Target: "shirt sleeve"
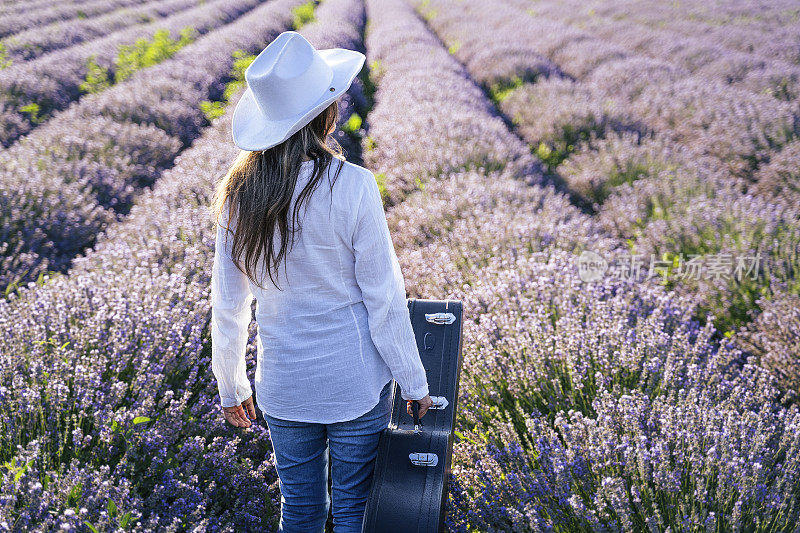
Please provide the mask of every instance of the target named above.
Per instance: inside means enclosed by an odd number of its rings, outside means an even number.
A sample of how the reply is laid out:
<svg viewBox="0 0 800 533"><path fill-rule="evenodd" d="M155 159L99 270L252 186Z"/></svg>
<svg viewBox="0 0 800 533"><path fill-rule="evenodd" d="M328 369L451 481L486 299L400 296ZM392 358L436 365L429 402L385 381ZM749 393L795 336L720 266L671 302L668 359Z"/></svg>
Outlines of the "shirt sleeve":
<svg viewBox="0 0 800 533"><path fill-rule="evenodd" d="M401 390L401 397L406 400L419 400L429 394L426 373L420 358L408 311L404 281L389 231L380 193L375 178L371 176L365 180L367 184L359 203L352 241L355 258L355 274L368 315L368 320L371 337L379 353L390 369Z"/></svg>
<svg viewBox="0 0 800 533"><path fill-rule="evenodd" d="M253 297L247 276L234 265L231 256L231 247L233 235L226 229L227 225L228 210L226 206L216 226L216 239L211 281L211 302L212 308L211 327L212 349L212 370L217 381L222 407L237 406L252 395L251 385L247 377L245 356L248 337L248 328L252 318L251 305Z"/></svg>

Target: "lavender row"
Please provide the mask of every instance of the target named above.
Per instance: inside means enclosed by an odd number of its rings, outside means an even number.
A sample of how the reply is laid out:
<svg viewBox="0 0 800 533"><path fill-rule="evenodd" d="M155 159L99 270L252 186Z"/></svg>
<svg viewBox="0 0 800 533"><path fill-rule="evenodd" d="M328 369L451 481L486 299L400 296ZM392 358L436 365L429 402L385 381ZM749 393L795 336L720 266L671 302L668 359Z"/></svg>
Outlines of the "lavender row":
<svg viewBox="0 0 800 533"><path fill-rule="evenodd" d="M458 55L482 84L491 88L518 76L522 80L538 80L536 84L524 84L518 89L504 94L499 107L516 123L519 132L535 147L544 142L546 156L551 151L568 153L568 145L575 147L592 133L602 137L609 131L621 135L626 142L637 144L639 138L654 131L665 137L660 145L670 149L671 156L688 148L695 151L707 152L707 157L702 157L704 165L713 165L712 159L726 154L739 155L729 164L746 178L756 181L756 190L778 196L792 187L790 163L798 142L793 139L797 128L794 108L781 107L788 115L780 116L780 109L769 109L769 100L748 101L726 107L720 103L733 95L717 92L718 88L686 81L669 86L666 82L689 72L630 55L611 70L599 69L583 83L568 81L558 66L536 52L540 50L535 43L505 40L503 32L494 32L483 21L490 10L499 14L500 25L525 14L494 9L475 11L467 18L450 9L432 19L433 24L443 31L456 27L459 34L451 38ZM607 190L586 190L586 183L578 183L579 192L600 203ZM688 121L676 114L686 108L706 108L701 117ZM631 83L629 73L631 69L649 73L640 82ZM511 60L490 63L484 60L487 54L501 54ZM714 150L703 147L712 143L703 138L693 140L693 132L705 137L714 132ZM617 57L618 51L613 48L597 57ZM599 186L603 185L603 173L595 173L593 177ZM733 130L745 132L740 139L730 134ZM751 124L736 119L749 116L754 117ZM655 87L659 77L666 79L661 88ZM748 168L769 161L752 173ZM488 42L493 43L491 52L481 47ZM679 146L673 141L677 138L687 140ZM674 94L682 96L678 102L671 101ZM577 60L564 54L565 62ZM647 98L659 96L655 104ZM464 43L457 39L468 36ZM655 112L659 108L664 117Z"/></svg>
<svg viewBox="0 0 800 533"><path fill-rule="evenodd" d="M144 0L95 0L79 4L64 5L51 3L46 9L38 8L28 9L15 13L10 13L4 16L0 23L0 37L4 37L21 31L50 23L59 20L64 21L79 17L90 17L109 12L124 7L140 4Z"/></svg>
<svg viewBox="0 0 800 533"><path fill-rule="evenodd" d="M480 294L473 295L471 285L486 273L486 264L536 251L546 256L561 247L573 250L588 240L600 244L590 220L551 190L525 184L514 164L498 170L489 165L464 170L463 158L494 159L492 151L482 156L483 146L498 137L510 148L510 156L525 161L527 150L505 128L487 128L495 121L488 101L480 95L466 73L401 2L368 2L370 26L368 53L377 73L376 105L371 114L370 140L366 145L368 167L381 170L391 191L394 180L408 181L412 176L420 178L422 189L402 197L390 207L388 217L410 295L429 298L451 297L466 300L471 324L491 321L499 312L512 319L519 312L513 298L494 309L487 308ZM459 412L477 407L469 398L476 393L471 384L487 377L480 360L466 352L462 391ZM473 501L460 506L458 498L448 512L449 530L462 529L470 514L490 511L485 507L472 507ZM464 488L456 474L454 496L481 489L480 482ZM405 136L395 127L406 122L415 132L411 149ZM480 333L465 333L465 348L480 338ZM441 154L448 154L447 166L440 167ZM490 520L487 528L506 525ZM467 458L456 452L456 463ZM480 147L465 153L463 146ZM446 90L431 90L440 85Z"/></svg>
<svg viewBox="0 0 800 533"><path fill-rule="evenodd" d="M645 135L629 112L623 105L598 105L578 83L549 81L516 90L501 106L510 115L520 117L520 130L529 139L550 144L563 139L563 132L585 132L591 139L575 143L580 147L556 167L557 174L575 191L593 203L602 223L611 234L632 241L636 253L646 260L675 258L685 265L695 255L702 256L699 276L673 277L669 283L679 290L699 295L703 302L704 316L712 312L719 328L728 331L750 321L751 313L760 311L759 298L770 294L773 281L794 285L793 278L798 266L796 244L800 221L796 207L797 194L782 184L791 182L792 141L748 179L739 179L711 156L698 156L695 150L668 137ZM758 260L751 279L735 279L731 271L722 273L723 279L708 276L715 256L731 262ZM548 111L544 113L530 113L532 109ZM720 128L719 139L724 138L725 132Z"/></svg>
<svg viewBox="0 0 800 533"><path fill-rule="evenodd" d="M777 59L792 64L800 63L800 53L798 49L798 28L796 5L790 2L763 4L746 1L741 3L732 11L728 9L728 3L717 3L712 6L701 2L696 5L701 9L693 10L683 2L677 7L667 3L655 2L619 2L612 4L601 2L589 2L581 4L579 10L567 9L571 14L562 13L562 16L579 19L585 14L593 17L603 17L634 22L650 28L667 29L690 39L700 36L718 45L745 53L754 53L765 59ZM530 3L525 0L510 0L521 9L532 9ZM538 12L537 5L533 12Z"/></svg>
<svg viewBox="0 0 800 533"><path fill-rule="evenodd" d="M438 298L460 298L473 319L464 324L465 354L458 430L462 435L454 449L451 530L545 530L564 525L580 530L625 530L625 523L652 524L658 531L684 524L716 526L724 530L775 519L779 531L796 521L799 501L790 489L800 473L797 460L783 461L783 445L798 450L797 410L779 408L780 392L771 376L756 366L745 366L746 355L727 344L719 347L713 326L699 327L691 318L695 313L688 299L664 293L651 285L606 280L589 284L581 282L576 271L575 256L544 246L525 231L510 242L504 224L513 227L521 217L497 216L482 227L467 223L451 228L447 238L403 256L404 275L417 281L413 293ZM665 412L709 412L713 417L670 420L669 425L653 424L641 429L616 411L631 398L640 398L643 412L658 421ZM569 449L551 448L565 429L551 424L561 418L578 420L585 433L568 438ZM719 486L722 490L702 494L696 516L678 511L697 502L698 494L669 480L686 479L690 487ZM694 468L681 455L689 452L708 459L703 468ZM700 406L680 392L695 391L704 398ZM748 466L747 457L758 456L758 471ZM485 261L484 251L498 248L503 251ZM756 405L763 411L759 416L747 416ZM759 479L759 490L749 489L753 479ZM774 412L765 428L761 417ZM758 435L753 441L743 441L745 435ZM531 416L539 426L526 425ZM721 438L717 432L738 437ZM735 398L726 391L739 391Z"/></svg>
<svg viewBox="0 0 800 533"><path fill-rule="evenodd" d="M662 61L671 62L686 69L694 75L744 88L755 93L767 94L783 100L797 100L800 96L800 66L773 59L771 55L766 56L729 49L719 44L713 39L702 36L684 35L674 32L646 26L626 19L602 18L596 15L586 16L584 11L575 5L569 10L561 3L541 4L537 5L537 14L579 27L597 37L627 49Z"/></svg>
<svg viewBox="0 0 800 533"><path fill-rule="evenodd" d="M112 80L117 68L115 61L121 45L132 45L139 38L151 38L157 30L168 29L172 38L177 38L183 28L190 27L195 35L203 35L235 19L258 5L261 0L212 0L212 1L146 25L137 25L111 34L105 37L51 53L30 62L14 65L0 72L0 122L2 126L0 143L6 146L33 129L56 111L64 109L84 94L81 84L87 79L91 63L98 69L103 69Z"/></svg>
<svg viewBox="0 0 800 533"><path fill-rule="evenodd" d="M484 229L510 213L520 213L519 224L499 225L492 234L496 236L500 233L539 235L545 244L575 250L587 241L599 242L603 239L596 226L546 183L540 167L521 140L510 132L480 89L461 65L440 46L437 38L423 27L406 23L407 11L402 5L395 5L384 14L380 9L383 31L371 32L368 42L368 57L372 70L372 79L377 85L376 102L369 116L370 128L364 147L366 165L375 173L384 189L395 246L410 253L437 239L445 239L456 224L468 224ZM496 253L502 253L502 241L498 237ZM413 287L415 279L407 278L407 287ZM409 49L420 49L419 55L409 54ZM375 21L379 15L371 14L370 20ZM483 252L476 247L475 257Z"/></svg>
<svg viewBox="0 0 800 533"><path fill-rule="evenodd" d="M572 188L593 201L601 224L613 235L632 240L632 250L647 262L651 258L678 261L675 271L670 273L668 284L677 290L699 296L705 317L711 313L722 332L732 330L748 322L763 309L766 300L783 291L798 292L795 279L798 266L797 243L800 236L800 213L797 209L798 192L793 184L796 166L797 141L791 142L754 175L755 185L731 176L711 157L699 157L689 149L663 138L614 133L584 143L557 167L557 172ZM699 270L693 274L687 270L692 258ZM744 265L753 272L735 275L739 267ZM717 260L721 270L719 274L712 273Z"/></svg>
<svg viewBox="0 0 800 533"><path fill-rule="evenodd" d="M473 529L550 529L554 527L599 530L662 529L684 527L729 528L776 519L775 528L789 527L797 515L797 499L788 488L797 480L798 462L782 463L783 444L753 445L744 439L758 431L765 440L781 438L797 447L797 411L776 408L776 393L769 376L751 367L745 377L734 375L744 356L726 346L716 347L712 327L700 329L690 320L691 308L685 301L667 299L641 285L590 287L575 282L574 262L555 253L550 256L492 262L482 269L480 280L467 291L467 305L496 310L492 319L481 320L473 335L484 348L473 360L482 362L467 409L471 430L458 446L465 459L458 471L454 500L460 509L461 527ZM708 458L701 469L681 456L700 446L699 455ZM771 413L769 429L762 430L761 418L746 416L767 398L759 417ZM720 421L737 420L727 424L725 435L737 434L740 440L714 439ZM670 399L671 391L696 390L702 399ZM431 291L447 283L448 277L424 276ZM724 490L693 492L691 488L718 484ZM670 484L669 479L688 479L689 489ZM645 416L658 423L642 427L633 422ZM682 505L700 509L689 516L678 511ZM676 412L697 414L692 418L664 416ZM759 456L760 461L751 469L745 457ZM445 256L446 252L433 250L428 258ZM753 478L764 483L751 490ZM693 376L700 362L703 375ZM491 424L500 417L510 422ZM632 391L619 397L619 389ZM490 445L481 444L491 434ZM466 243L475 238L465 233Z"/></svg>
<svg viewBox="0 0 800 533"><path fill-rule="evenodd" d="M389 177L391 167L408 168L408 158L415 157L419 169L414 174L425 178L424 187L391 207L389 217L411 296L464 298L472 292L469 285L485 273L485 263L536 250L546 255L561 246L572 248L577 244L569 240L592 239L590 223L562 198L513 178L515 173L482 168L463 171L455 164L452 169L434 170L439 175L432 179L431 164L436 165L436 154L449 147L450 157L461 157L464 140L453 136L443 137L438 130L469 133L471 145L480 145L500 135L512 148L520 145L507 130L500 134L485 128L492 116L482 111L490 107L485 98L464 104L452 95L472 94L474 85L459 66L444 50L407 7L399 3L368 3L371 30L367 41L370 57L380 72L370 131L376 150L368 152L369 168L386 168ZM407 151L405 139L389 127L398 123L400 113L416 127L413 150ZM468 308L474 322L491 320L496 311L476 304ZM465 381L483 376L478 359L465 361ZM456 527L464 521L464 508L449 511L449 526ZM516 305L504 306L503 312L511 318L517 313ZM421 90L439 84L448 88L444 91ZM454 116L471 123L453 125L451 121ZM510 155L523 158L526 151L523 147ZM466 335L465 347L476 339ZM380 120L386 121L382 130Z"/></svg>
<svg viewBox="0 0 800 533"><path fill-rule="evenodd" d="M791 15L796 12L796 4L791 0L779 0L766 4L762 4L748 0L738 0L722 3L709 4L700 0L691 0L677 4L664 4L657 2L637 2L633 0L626 0L613 5L598 5L598 14L609 15L617 12L617 7L628 7L632 13L643 16L654 23L673 20L680 14L685 14L687 20L708 26L715 26L719 24L730 24L738 26L762 28L767 29L777 26L795 24L798 20ZM647 9L635 10L636 5Z"/></svg>
<svg viewBox="0 0 800 533"><path fill-rule="evenodd" d="M76 254L92 244L95 237L107 224L124 215L141 189L151 185L172 162L181 149L196 137L208 122L200 108L201 101L219 99L229 78L233 62L232 52L240 48L252 54L290 24L293 17L287 8L282 14L270 2L184 48L166 62L138 73L125 82L100 93L88 95L0 155L0 195L3 199L0 216L10 231L3 239L1 286L33 280L45 270L65 271Z"/></svg>
<svg viewBox="0 0 800 533"><path fill-rule="evenodd" d="M16 14L26 10L40 8L49 4L52 4L52 0L3 0L0 4L0 14L6 15L11 14ZM60 2L60 6L74 6L79 5L85 0L64 0ZM79 13L77 16L81 16Z"/></svg>
<svg viewBox="0 0 800 533"><path fill-rule="evenodd" d="M389 222L402 264L406 268L435 242L450 242L450 236L469 228L470 237L450 244L461 247L459 256L454 249L430 259L432 265L448 263L454 258L463 259L461 267L479 275L481 263L494 256L552 247L578 251L589 241L609 251L614 243L604 238L600 229L545 182L540 165L535 162L524 144L510 132L463 67L440 46L436 37L419 24L409 23L407 9L401 4L370 11L371 28L381 20L381 30L370 31L368 52L374 80L378 87L375 106L370 114L370 132L365 144L366 165L373 170L386 191ZM423 297L415 288L426 276L406 275L408 291ZM520 239L529 241L519 246Z"/></svg>
<svg viewBox="0 0 800 533"><path fill-rule="evenodd" d="M754 321L734 336L732 340L740 347L753 355L756 363L770 370L784 387L790 392L787 399L795 402L800 392L800 355L798 339L800 339L800 299L798 295L776 289L774 295L761 303L762 311Z"/></svg>
<svg viewBox="0 0 800 533"><path fill-rule="evenodd" d="M367 45L373 80L378 87L370 116L369 138L365 140L365 160L386 190L389 223L411 296L434 297L452 283L445 283L431 293L417 290L431 272L411 272L418 258L437 243L449 243L452 248L421 263L428 269L449 268L452 261L463 258L461 269L473 268L472 275L480 275L480 263L494 256L525 252L532 248L578 250L588 241L610 250L614 244L601 236L597 226L545 183L540 167L531 157L525 145L508 130L463 67L440 46L438 39L410 16L408 8L401 3L372 3L368 4L370 28ZM464 256L456 254L454 246L461 246ZM461 232L469 228L469 238Z"/></svg>
<svg viewBox="0 0 800 533"><path fill-rule="evenodd" d="M137 24L148 23L194 6L198 4L200 0L156 0L128 8L116 10L108 14L87 19L78 19L65 22L61 21L23 31L1 41L6 60L14 64L31 60L61 48L65 48L96 39Z"/></svg>
<svg viewBox="0 0 800 533"><path fill-rule="evenodd" d="M524 144L505 127L493 111L492 106L466 72L402 2L368 1L370 28L367 44L368 55L378 89L370 119L369 139L365 143L366 162L383 183L391 200L387 216L410 297L469 299L467 310L471 324L492 321L499 312L513 318L518 311L513 299L488 309L481 294L474 294L471 287L487 273L487 265L537 253L544 258L561 250L579 251L590 242L596 249L611 253L615 243L603 237L597 226L550 186L542 186L543 177ZM470 384L485 377L480 360L466 353L463 381ZM461 527L467 506L448 510L450 528ZM459 402L467 402L466 411L475 405L468 400L474 389L465 385ZM474 343L481 333L465 334L464 346Z"/></svg>
<svg viewBox="0 0 800 533"><path fill-rule="evenodd" d="M579 154L564 165L580 177L610 169L610 176L624 174L624 169L636 169L637 177L630 183L623 183L610 194L599 213L598 219L612 234L631 237L635 252L644 258L654 257L677 262L665 281L677 290L698 295L705 318L710 313L721 331L731 331L747 323L763 309L762 297L769 300L777 290L798 293L795 277L798 267L798 244L800 237L800 214L795 203L781 202L745 192L744 187L692 160L690 154L684 154L685 162L676 167L676 159L665 160L663 144L646 142L637 145L624 140L610 139L597 145L594 153ZM690 271L692 259L697 272Z"/></svg>
<svg viewBox="0 0 800 533"><path fill-rule="evenodd" d="M699 327L693 320L690 302L664 294L658 287L607 281L600 285L584 285L577 278L573 256L530 240L528 231L510 238L503 228L517 212L496 210L496 219L472 231L472 223L449 225L425 239L425 247L400 251L406 278L419 281L412 294L463 299L473 319L465 323L465 363L459 422L462 437L455 445L452 503L447 522L451 530L549 530L555 527L621 530L650 524L652 528L695 524L725 527L778 517L777 528L791 524L797 515L797 500L787 488L798 478L798 462L781 462L783 448L779 439L797 449L797 411L778 408L770 376L751 366L741 373L743 356L730 347L716 344L713 326ZM405 5L368 3L372 39L396 55L398 68L436 55L415 37L422 26ZM470 197L480 198L481 180L429 181L425 191L448 184L439 197L469 208ZM702 493L697 515L681 515L681 504L692 509L698 494L670 485L669 479L688 479L692 487L733 479L714 494ZM752 444L709 439L719 422L742 437L756 431L764 438ZM708 455L707 469L694 470L676 445L691 436L687 449ZM762 428L758 417L746 417L749 409L765 400L773 414L770 427ZM623 416L640 412L663 422L643 430ZM668 420L662 414L689 409L715 416ZM568 449L559 440L566 427L558 420L568 416L577 432L567 437ZM450 109L444 104L439 115L428 114L428 122L448 121ZM767 491L749 489L746 481L758 474ZM681 388L698 391L702 398L675 395ZM392 217L416 199L410 197L390 211ZM494 247L499 253L467 269ZM756 467L740 459L755 455L762 459ZM767 500L771 507L767 517L757 515ZM418 243L419 235L398 241ZM468 255L474 247L481 249L473 258ZM615 462L612 453L624 454ZM627 456L639 461L622 462Z"/></svg>
<svg viewBox="0 0 800 533"><path fill-rule="evenodd" d="M428 247L405 274L425 281L417 290L432 297L460 298L476 320L465 322L465 355L459 411L459 438L454 446L451 530L551 530L562 526L575 530L662 530L686 527L734 530L768 523L783 531L798 518L798 498L792 489L800 474L797 458L784 455L785 449L798 450L797 408L780 408L780 393L772 376L759 367L745 363L748 356L727 343L719 345L712 325L700 328L690 317L695 313L688 299L666 295L651 285L610 281L587 284L578 279L574 256L556 250L494 258L465 279L461 268L445 260L461 261L451 246ZM461 249L482 233L465 231Z"/></svg>
<svg viewBox="0 0 800 533"><path fill-rule="evenodd" d="M207 207L215 184L238 152L230 141L230 112L218 120L185 152L152 191L144 192L125 221L108 228L93 251L78 259L69 277L56 276L41 287L29 289L0 306L0 322L14 330L2 340L0 372L0 409L4 414L1 447L2 459L30 465L15 481L13 473L3 470L2 513L13 530L48 531L56 527L79 528L85 519L99 529L115 529L127 512L130 531L175 529L188 522L202 530L275 530L279 504L278 478L273 468L267 427L258 425L240 433L224 423L210 366L209 305L208 283L213 258L214 222ZM327 0L317 9L315 24L300 30L310 38L336 46L336 27L342 31L341 46L351 46L364 21L363 4L349 0ZM281 20L296 2L277 1L270 5ZM250 373L253 369L256 328L253 322L247 356ZM53 344L39 345L26 340L47 336ZM21 398L35 398L36 407L21 404ZM107 512L113 500L117 516ZM46 476L50 481L44 487L38 481Z"/></svg>
<svg viewBox="0 0 800 533"><path fill-rule="evenodd" d="M365 161L383 184L386 203L390 206L400 203L411 192L428 189L428 181L463 171L475 171L481 173L504 170L509 176L531 184L543 184L543 178L540 167L520 140L508 131L503 122L460 64L438 47L437 38L429 33L417 35L413 45L435 54L428 62L412 57L405 52L404 39L399 32L368 39L368 54L373 82L378 85L377 103L370 113L370 131L365 143ZM446 124L429 118L440 115L444 101L450 111L450 122ZM431 71L430 62L435 64L436 76ZM453 150L452 146L460 146L460 150Z"/></svg>
<svg viewBox="0 0 800 533"><path fill-rule="evenodd" d="M326 0L316 7L316 17L323 22L306 25L302 30L304 37L318 49L337 48L345 48L365 53L363 34L366 21L363 0L332 1ZM361 140L365 132L366 121L361 118L369 111L370 103L366 88L362 80L369 67L365 67L353 81L349 90L338 100L340 123L333 136L342 148L346 159L357 164L362 163ZM359 118L359 125L356 129L351 127L350 117ZM323 21L337 21L332 23Z"/></svg>
<svg viewBox="0 0 800 533"><path fill-rule="evenodd" d="M629 99L616 97L597 83L582 83L562 78L558 67L536 53L535 46L524 42L507 43L504 29L524 15L489 4L474 5L436 1L423 3L426 9L439 9L429 20L453 47L484 86L495 87L512 78L541 80L534 83L523 83L498 99L500 108L517 126L518 130L573 191L601 213L600 219L610 234L636 243L635 251L645 259L683 256L685 262L694 254L755 257L760 253L764 260L756 270L756 283L743 283L728 275L726 280L682 279L676 288L703 297L705 312L716 314L717 325L725 331L747 322L771 279L790 283L797 266L793 250L798 213L789 200L776 207L773 199L744 197L745 183L733 176L710 155L698 157L696 144L676 143L675 135L658 135L669 129L670 117L659 119L665 126L650 130L656 119L646 120L648 108L667 110L691 109L720 96L707 88L682 92L693 99L689 102L676 102L665 94L656 101L636 94ZM790 159L790 153L756 176L773 183ZM761 154L759 145L771 142L759 124L753 126L753 143L746 152ZM719 142L730 141L733 124L725 124L718 119L713 125ZM484 67L483 54L512 56L512 61ZM688 139L692 134L692 122L679 120L677 126ZM730 221L729 205L738 205L739 221ZM642 83L642 95L654 87ZM669 85L654 88L666 94ZM507 52L512 45L518 52L515 56ZM738 120L741 114L731 113L731 119ZM712 194L718 183L720 195ZM670 199L670 193L685 201ZM755 115L762 110L749 108ZM787 151L795 144L789 141Z"/></svg>
<svg viewBox="0 0 800 533"><path fill-rule="evenodd" d="M531 15L506 3L434 0L414 2L424 11L439 6L431 15L430 22L445 39L456 47L455 54L469 65L471 72L480 80L489 79L498 66L487 67L480 50L483 42L495 42L498 49L507 50L508 35L515 35L514 48L541 56L531 68L536 69L531 75L550 75L555 64L559 76L567 76L584 84L588 93L598 102L606 101L629 114L641 126L670 137L674 142L685 144L700 154L718 158L735 174L746 175L797 136L800 126L800 113L796 106L721 83L714 83L689 75L688 71L666 62L640 57L579 30L545 17ZM525 20L527 31L519 35L509 32L521 19Z"/></svg>

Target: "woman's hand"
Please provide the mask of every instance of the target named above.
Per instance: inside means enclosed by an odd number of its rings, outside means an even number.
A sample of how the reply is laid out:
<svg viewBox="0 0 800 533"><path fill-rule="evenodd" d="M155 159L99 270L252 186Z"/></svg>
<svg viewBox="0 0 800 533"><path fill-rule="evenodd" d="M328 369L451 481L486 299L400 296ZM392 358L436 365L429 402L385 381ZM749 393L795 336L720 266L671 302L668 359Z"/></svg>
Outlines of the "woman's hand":
<svg viewBox="0 0 800 533"><path fill-rule="evenodd" d="M420 405L418 415L420 419L425 415L427 411L433 404L432 400L429 394L423 398L418 400L407 400L407 413L413 417L412 404L413 401L418 401Z"/></svg>
<svg viewBox="0 0 800 533"><path fill-rule="evenodd" d="M248 399L244 400L240 405L229 407L222 407L225 419L231 424L236 427L250 427L251 421L256 419L256 415L252 395Z"/></svg>

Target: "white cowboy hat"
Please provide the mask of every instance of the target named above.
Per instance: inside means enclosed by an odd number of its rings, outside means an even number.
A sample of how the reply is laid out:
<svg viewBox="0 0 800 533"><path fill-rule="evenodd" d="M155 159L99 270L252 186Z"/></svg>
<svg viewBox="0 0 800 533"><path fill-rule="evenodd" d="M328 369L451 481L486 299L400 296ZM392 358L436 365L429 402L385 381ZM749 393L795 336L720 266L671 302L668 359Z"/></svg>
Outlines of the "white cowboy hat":
<svg viewBox="0 0 800 533"><path fill-rule="evenodd" d="M332 102L345 93L364 64L365 56L361 52L340 48L317 50L300 34L294 31L285 31L279 35L259 54L245 71L245 79L248 87L236 105L232 119L232 135L235 145L244 150L253 151L265 150L283 142L308 123Z"/></svg>

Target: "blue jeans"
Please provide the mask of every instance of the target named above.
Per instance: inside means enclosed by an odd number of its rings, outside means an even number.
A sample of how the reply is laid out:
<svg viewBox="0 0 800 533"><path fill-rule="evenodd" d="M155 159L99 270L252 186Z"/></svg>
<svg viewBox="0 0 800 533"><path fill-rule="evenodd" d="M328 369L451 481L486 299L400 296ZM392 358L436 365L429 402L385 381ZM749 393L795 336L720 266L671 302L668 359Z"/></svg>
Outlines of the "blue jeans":
<svg viewBox="0 0 800 533"><path fill-rule="evenodd" d="M333 521L335 533L360 532L371 484L380 432L387 427L391 417L391 392L394 381L390 380L383 388L379 401L374 408L356 419L328 424L289 421L264 415L272 441L281 494L281 514L278 532L324 532L331 500L333 504ZM331 458L332 498L328 493L328 452Z"/></svg>

